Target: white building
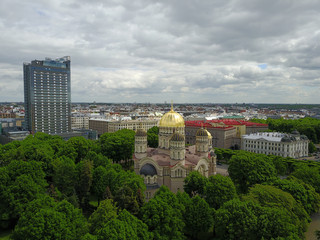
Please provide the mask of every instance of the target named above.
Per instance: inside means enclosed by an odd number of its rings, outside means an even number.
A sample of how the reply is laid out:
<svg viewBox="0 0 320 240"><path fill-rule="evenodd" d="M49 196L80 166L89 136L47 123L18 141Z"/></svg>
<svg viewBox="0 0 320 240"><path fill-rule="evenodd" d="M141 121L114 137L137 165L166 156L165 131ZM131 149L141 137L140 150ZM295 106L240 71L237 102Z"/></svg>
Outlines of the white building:
<svg viewBox="0 0 320 240"><path fill-rule="evenodd" d="M309 140L305 135L301 135L295 130L292 134L288 134L276 132L264 132L254 133L242 136L241 141L241 149L246 151L263 154L269 155L273 155L285 157L299 158L301 157L308 156L308 146Z"/></svg>

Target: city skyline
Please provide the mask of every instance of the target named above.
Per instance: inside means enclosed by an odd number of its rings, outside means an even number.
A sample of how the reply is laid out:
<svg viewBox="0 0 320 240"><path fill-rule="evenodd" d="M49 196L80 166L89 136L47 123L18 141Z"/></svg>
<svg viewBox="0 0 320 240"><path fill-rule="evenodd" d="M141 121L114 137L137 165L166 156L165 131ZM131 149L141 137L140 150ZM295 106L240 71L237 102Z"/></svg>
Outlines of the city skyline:
<svg viewBox="0 0 320 240"><path fill-rule="evenodd" d="M283 1L279 2L251 1L202 1L198 4L194 1L173 2L169 1L109 1L53 1L39 2L34 0L26 2L17 0L11 1L5 0L0 3L0 29L2 33L0 37L0 47L2 51L0 58L0 102L23 101L23 73L22 64L33 59L55 58L63 56L71 56L72 65L71 78L71 102L139 102L162 103L172 99L174 103L240 103L244 102L267 103L318 103L320 86L319 30L320 20L318 16L320 5L319 1Z"/></svg>

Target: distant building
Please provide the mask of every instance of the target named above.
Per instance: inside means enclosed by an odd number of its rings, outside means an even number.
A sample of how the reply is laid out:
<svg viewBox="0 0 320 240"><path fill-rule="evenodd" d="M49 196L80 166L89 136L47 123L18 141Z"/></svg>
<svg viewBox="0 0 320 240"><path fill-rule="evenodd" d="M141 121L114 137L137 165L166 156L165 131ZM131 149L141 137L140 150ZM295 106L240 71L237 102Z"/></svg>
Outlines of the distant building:
<svg viewBox="0 0 320 240"><path fill-rule="evenodd" d="M21 131L22 129L22 124L24 120L23 119L11 118L0 118L0 123L2 127L2 130L4 133L12 131ZM1 135L1 131L0 133Z"/></svg>
<svg viewBox="0 0 320 240"><path fill-rule="evenodd" d="M97 134L100 135L107 132L115 132L122 129L130 129L135 131L140 128L142 128L146 130L148 130L153 127L158 125L158 120L137 120L117 121L112 121L104 119L90 119L89 122L89 129L95 130L99 133Z"/></svg>
<svg viewBox="0 0 320 240"><path fill-rule="evenodd" d="M209 131L212 136L212 141L213 147L224 148L228 148L239 149L241 145L241 136L248 133L265 131L268 129L268 125L266 124L255 123L241 120L229 119L222 119L218 120L207 120L187 121L185 122L186 128L186 144L195 144L197 130L203 126Z"/></svg>
<svg viewBox="0 0 320 240"><path fill-rule="evenodd" d="M0 113L0 118L16 118L16 113Z"/></svg>
<svg viewBox="0 0 320 240"><path fill-rule="evenodd" d="M33 133L40 132L51 134L57 134L71 132L71 121L70 117L71 109L71 94L70 71L70 57L66 56L55 60L48 58L44 60L36 60L23 64L24 74L24 86L25 108L25 122L27 130Z"/></svg>
<svg viewBox="0 0 320 240"><path fill-rule="evenodd" d="M102 135L104 133L108 132L108 122L110 122L105 119L89 119L89 129L94 130L97 132L98 136Z"/></svg>
<svg viewBox="0 0 320 240"><path fill-rule="evenodd" d="M288 134L275 132L268 132L252 133L247 135L243 135L241 139L241 149L247 151L251 152L264 154L269 155L269 154L278 156L287 157L298 158L308 156L308 146L309 142L308 138L304 135L300 135L296 130L292 134Z"/></svg>
<svg viewBox="0 0 320 240"><path fill-rule="evenodd" d="M196 135L197 131L203 127L211 134L212 138L212 147L225 148L230 148L235 145L234 144L234 139L236 136L236 128L232 126L221 125L219 126L211 124L210 123L209 121L186 121L185 124L185 130L186 144L193 145L196 143Z"/></svg>
<svg viewBox="0 0 320 240"><path fill-rule="evenodd" d="M83 129L79 129L71 132L58 134L57 135L61 137L65 140L68 140L73 137L84 137L86 139L97 140L97 132L93 130Z"/></svg>
<svg viewBox="0 0 320 240"><path fill-rule="evenodd" d="M89 116L88 116L84 114L73 114L71 117L71 128L74 129L89 129Z"/></svg>

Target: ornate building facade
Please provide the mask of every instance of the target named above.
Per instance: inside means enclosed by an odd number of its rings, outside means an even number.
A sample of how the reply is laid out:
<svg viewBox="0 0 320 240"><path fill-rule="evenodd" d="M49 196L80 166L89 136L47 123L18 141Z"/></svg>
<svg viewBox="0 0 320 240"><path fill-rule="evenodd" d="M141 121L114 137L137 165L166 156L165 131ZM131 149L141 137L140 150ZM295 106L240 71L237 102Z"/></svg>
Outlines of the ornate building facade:
<svg viewBox="0 0 320 240"><path fill-rule="evenodd" d="M269 155L269 154L278 156L295 158L299 158L308 156L308 148L309 140L305 135L301 135L295 130L290 134L275 132L267 132L253 133L246 135L242 135L241 149L247 151Z"/></svg>
<svg viewBox="0 0 320 240"><path fill-rule="evenodd" d="M183 191L184 180L191 171L199 171L202 175L207 177L216 173L216 158L212 146L212 136L206 129L200 128L196 134L196 144L185 148L185 125L183 117L171 107L171 111L163 115L159 123L159 139L158 148L148 148L147 143L147 134L145 130L141 128L136 131L135 142L134 167L136 173L143 176L147 188L146 193L146 199L152 198L156 190L162 185L167 186L172 192Z"/></svg>

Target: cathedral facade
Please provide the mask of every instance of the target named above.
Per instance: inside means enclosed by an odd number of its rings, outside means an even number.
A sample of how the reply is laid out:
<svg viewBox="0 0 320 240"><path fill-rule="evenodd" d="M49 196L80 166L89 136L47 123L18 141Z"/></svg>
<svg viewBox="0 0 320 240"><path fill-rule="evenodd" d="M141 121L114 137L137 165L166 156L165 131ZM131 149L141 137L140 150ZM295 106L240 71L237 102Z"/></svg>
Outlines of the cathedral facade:
<svg viewBox="0 0 320 240"><path fill-rule="evenodd" d="M197 171L207 177L216 173L216 157L212 148L212 136L206 129L200 128L196 134L196 144L186 148L185 143L185 125L183 117L171 107L171 111L164 114L159 123L159 137L158 148L149 148L147 145L147 132L141 128L136 131L135 140L134 168L135 172L143 177L147 188L145 193L147 199L152 198L157 189L163 185L167 186L171 191L175 193L179 191L183 191L184 180L191 171Z"/></svg>

